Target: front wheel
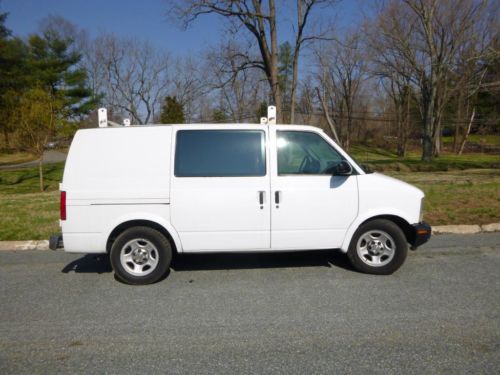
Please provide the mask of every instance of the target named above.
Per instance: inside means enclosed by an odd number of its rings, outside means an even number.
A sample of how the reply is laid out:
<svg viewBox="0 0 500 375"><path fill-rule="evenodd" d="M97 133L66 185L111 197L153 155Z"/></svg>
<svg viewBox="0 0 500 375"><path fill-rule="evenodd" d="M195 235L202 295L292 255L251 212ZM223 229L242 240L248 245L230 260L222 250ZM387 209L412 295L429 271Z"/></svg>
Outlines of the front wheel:
<svg viewBox="0 0 500 375"><path fill-rule="evenodd" d="M403 232L396 224L391 221L383 219L377 219L361 225L355 233L351 241L347 254L353 266L359 271L372 274L385 275L391 274L401 267L405 260L407 255L408 249L407 241Z"/></svg>
<svg viewBox="0 0 500 375"><path fill-rule="evenodd" d="M149 227L133 227L126 230L117 237L112 246L110 254L110 261L117 277L122 281L129 284L141 285L153 283L161 279L167 272L172 259L172 248L167 238L157 230Z"/></svg>

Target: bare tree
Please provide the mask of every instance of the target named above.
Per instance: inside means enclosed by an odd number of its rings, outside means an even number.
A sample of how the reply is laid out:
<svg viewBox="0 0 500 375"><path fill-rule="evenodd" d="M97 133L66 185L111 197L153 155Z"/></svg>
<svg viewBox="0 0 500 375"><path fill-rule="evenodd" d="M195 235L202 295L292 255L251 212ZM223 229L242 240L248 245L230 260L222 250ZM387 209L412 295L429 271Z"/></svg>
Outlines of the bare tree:
<svg viewBox="0 0 500 375"><path fill-rule="evenodd" d="M301 83L298 91L299 95L297 103L297 109L301 116L300 123L307 124L311 124L314 116L315 108L315 102L314 97L315 97L313 81L313 77L308 77Z"/></svg>
<svg viewBox="0 0 500 375"><path fill-rule="evenodd" d="M409 133L411 122L411 107L413 95L413 88L407 75L395 72L390 69L386 71L384 66L376 65L371 69L373 74L381 78L380 82L384 90L390 99L392 105L393 117L396 124L397 134L397 155L403 159L406 155L409 137ZM404 60L399 63L404 64Z"/></svg>
<svg viewBox="0 0 500 375"><path fill-rule="evenodd" d="M361 40L359 32L354 32L346 36L342 44L337 42L321 43L316 52L319 69L318 78L324 87L326 94L330 96L330 100L338 115L338 120L340 133L339 137L344 147L349 149L353 132L354 112L359 96L361 85L366 76L367 69L366 62L366 58L362 52ZM345 118L345 126L342 125Z"/></svg>
<svg viewBox="0 0 500 375"><path fill-rule="evenodd" d="M150 44L131 39L121 38L111 35L104 35L97 38L86 51L84 64L90 77L90 82L95 93L101 93L105 94L104 103L130 117L134 123L145 124L152 121L162 101L167 94L170 82L168 72L170 60L166 54L158 53Z"/></svg>
<svg viewBox="0 0 500 375"><path fill-rule="evenodd" d="M314 7L332 5L339 1L333 0L297 0L296 5L296 20L295 43L293 51L292 66L292 75L290 113L290 122L292 125L295 121L296 94L298 86L299 64L299 59L302 48L308 43L316 40L327 39L321 32L317 33L306 34L306 30L308 22L310 19Z"/></svg>
<svg viewBox="0 0 500 375"><path fill-rule="evenodd" d="M487 61L500 57L500 52L494 46L494 41L500 34L498 27L498 19L489 18L478 19L474 27L474 31L459 47L450 74L450 88L451 104L456 104L453 150L458 154L462 153L468 136L471 130L476 113L475 104L479 91L484 90L483 85L488 69Z"/></svg>
<svg viewBox="0 0 500 375"><path fill-rule="evenodd" d="M169 89L168 88L169 95L175 95L183 107L186 123L190 123L199 119L200 117L200 109L202 106L199 102L207 92L208 89L204 78L205 72L203 68L195 61L190 57L178 58L173 65L170 81L171 83Z"/></svg>
<svg viewBox="0 0 500 375"><path fill-rule="evenodd" d="M244 58L238 69L258 68L262 70L265 74L270 87L272 100L278 109L278 120L281 120L281 96L278 78L278 49L277 30L276 7L274 0L268 0L267 5L263 5L261 0L241 0L237 1L219 0L178 0L172 9L174 14L184 21L185 26L187 26L201 15L208 14L216 14L227 18L239 29L242 25L253 37L258 46L260 54L260 58L255 60L249 55Z"/></svg>
<svg viewBox="0 0 500 375"><path fill-rule="evenodd" d="M253 117L261 101L262 95L262 84L266 79L260 70L240 70L239 67L242 63L242 56L246 53L247 46L238 43L234 41L228 41L219 45L208 53L206 59L207 65L206 86L213 94L218 95L220 104L219 109L223 109L229 116L232 121L239 122L244 122Z"/></svg>
<svg viewBox="0 0 500 375"><path fill-rule="evenodd" d="M280 90L278 72L278 51L277 12L275 0L177 0L172 8L173 14L184 21L184 26L188 25L201 15L208 14L216 14L227 18L234 26L233 30L239 30L243 27L256 42L260 56L256 59L251 53L243 55L238 68L240 70L251 68L257 68L264 72L271 91L271 99L277 107L277 115L279 123L283 121L282 106L282 98ZM294 116L296 101L296 93L298 82L299 58L303 45L309 41L318 38L306 34L306 29L311 17L312 10L315 6L333 4L339 0L296 0L295 45L293 51L293 72L291 92L291 122L295 121Z"/></svg>
<svg viewBox="0 0 500 375"><path fill-rule="evenodd" d="M401 1L387 0L379 10L375 23L376 27L368 32L367 36L378 62L398 74L405 75L418 90L418 101L423 129L423 143L422 160L430 161L439 151L441 132L441 121L444 109L449 97L449 79L450 69L461 45L474 33L477 20L485 16L486 2L470 0L405 0ZM404 67L410 67L406 72L401 70L401 61L405 61Z"/></svg>

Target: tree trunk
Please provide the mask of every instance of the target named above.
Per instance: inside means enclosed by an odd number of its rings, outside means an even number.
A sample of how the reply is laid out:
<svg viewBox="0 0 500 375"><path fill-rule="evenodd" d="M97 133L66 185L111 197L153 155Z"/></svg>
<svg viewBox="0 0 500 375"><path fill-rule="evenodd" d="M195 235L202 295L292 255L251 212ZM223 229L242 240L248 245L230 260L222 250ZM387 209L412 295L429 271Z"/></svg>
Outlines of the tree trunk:
<svg viewBox="0 0 500 375"><path fill-rule="evenodd" d="M299 55L298 51L294 51L293 66L293 70L292 81L291 94L290 115L290 124L294 124L295 122L295 117L296 95L296 90L298 83L298 65ZM298 48L297 45L296 48Z"/></svg>
<svg viewBox="0 0 500 375"><path fill-rule="evenodd" d="M6 129L5 127L3 131L4 133L5 146L6 150L8 150L10 149L10 145L9 134L7 127Z"/></svg>
<svg viewBox="0 0 500 375"><path fill-rule="evenodd" d="M456 119L453 144L453 151L458 154L459 149L459 145L460 125L461 118L462 100L462 92L460 89L459 92L457 100L457 108Z"/></svg>
<svg viewBox="0 0 500 375"><path fill-rule="evenodd" d="M274 0L269 0L269 7L270 15L269 20L271 43L271 59L270 80L272 95L274 103L277 109L276 120L277 123L283 123L283 115L278 75L278 45L277 40L276 17L276 13L275 4Z"/></svg>
<svg viewBox="0 0 500 375"><path fill-rule="evenodd" d="M422 161L432 161L434 156L433 149L433 137L432 120L433 122L432 115L428 104L425 110L423 129L422 144Z"/></svg>
<svg viewBox="0 0 500 375"><path fill-rule="evenodd" d="M407 101L406 116L404 124L403 132L402 151L402 158L406 157L407 150L408 144L408 140L410 127L411 121L410 123L411 118L410 113L410 91L411 90L407 89L408 92L407 97Z"/></svg>
<svg viewBox="0 0 500 375"><path fill-rule="evenodd" d="M442 131L441 126L441 119L439 118L436 122L433 137L434 148L433 153L434 151L434 157L439 157L441 152L441 135Z"/></svg>
<svg viewBox="0 0 500 375"><path fill-rule="evenodd" d="M328 112L328 109L325 102L323 97L321 95L320 91L318 87L316 87L316 90L319 98L328 124L331 130L336 142L340 145L341 144L334 124L331 119Z"/></svg>
<svg viewBox="0 0 500 375"><path fill-rule="evenodd" d="M296 90L298 82L298 64L301 42L302 37L301 33L302 27L302 0L297 0L297 25L298 29L297 32L298 34L296 39L293 57L292 68L293 71L292 76L291 99L290 108L290 124L295 124L295 116L296 94Z"/></svg>
<svg viewBox="0 0 500 375"><path fill-rule="evenodd" d="M347 130L345 135L344 144L345 151L349 151L351 138L352 124L352 115L350 112L350 110L348 110L347 126Z"/></svg>
<svg viewBox="0 0 500 375"><path fill-rule="evenodd" d="M433 157L433 146L432 135L428 134L424 134L423 139L422 138L423 145L422 149L423 151L422 156L422 160L425 161L432 161Z"/></svg>
<svg viewBox="0 0 500 375"><path fill-rule="evenodd" d="M400 107L400 103L397 103L396 110L397 137L398 140L397 145L397 155L400 159L404 157L404 145L403 147L404 139L403 131L404 125L404 120L402 115L402 111ZM395 105L397 100L395 100Z"/></svg>
<svg viewBox="0 0 500 375"><path fill-rule="evenodd" d="M406 102L407 103L402 103L401 107L406 104L406 109L401 108L401 111L397 113L401 116L400 119L401 123L400 124L400 130L398 136L398 147L397 154L398 152L398 157L402 158L406 158L408 139L408 134L410 126L410 92L408 88L407 91L406 98Z"/></svg>
<svg viewBox="0 0 500 375"><path fill-rule="evenodd" d="M432 161L434 156L434 146L433 142L434 130L434 100L435 96L434 95L433 90L428 90L431 92L425 92L421 94L425 97L422 98L423 126L422 149L422 161Z"/></svg>
<svg viewBox="0 0 500 375"><path fill-rule="evenodd" d="M43 169L43 152L41 156L40 156L38 165L39 169L39 173L40 191L43 192L44 190L44 186Z"/></svg>
<svg viewBox="0 0 500 375"><path fill-rule="evenodd" d="M459 149L458 155L462 155L467 139L470 133L470 132L475 115L475 108L474 106L470 120L465 133Z"/></svg>

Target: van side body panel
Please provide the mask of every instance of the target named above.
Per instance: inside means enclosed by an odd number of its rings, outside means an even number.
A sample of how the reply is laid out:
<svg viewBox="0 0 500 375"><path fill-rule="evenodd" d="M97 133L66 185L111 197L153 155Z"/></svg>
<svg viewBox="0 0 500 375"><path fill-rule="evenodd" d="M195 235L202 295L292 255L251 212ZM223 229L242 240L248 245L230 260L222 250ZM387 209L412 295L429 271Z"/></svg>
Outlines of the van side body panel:
<svg viewBox="0 0 500 375"><path fill-rule="evenodd" d="M115 204L111 205L104 204L100 205L69 207L68 218L71 214L80 219L73 224L72 232L64 232L64 241L65 251L69 252L84 253L105 253L108 239L115 228L124 223L131 221L143 220L153 222L163 227L170 235L178 252L182 252L183 250L179 235L169 221L170 213L170 204Z"/></svg>
<svg viewBox="0 0 500 375"><path fill-rule="evenodd" d="M374 217L385 215L396 216L404 220L409 224L418 223L419 219L421 199L424 197L424 193L417 188L402 181L377 173L357 175L359 190L359 213L357 217L350 226L345 235L341 248L342 251L347 252L349 247L350 242L357 228L364 222Z"/></svg>
<svg viewBox="0 0 500 375"><path fill-rule="evenodd" d="M67 219L61 222L65 250L69 252L98 253L106 252L106 245L109 235L116 225L126 218L153 220L166 227L170 221L170 154L172 128L167 126L153 127L87 129L78 131L74 137L66 163L61 190L66 192Z"/></svg>

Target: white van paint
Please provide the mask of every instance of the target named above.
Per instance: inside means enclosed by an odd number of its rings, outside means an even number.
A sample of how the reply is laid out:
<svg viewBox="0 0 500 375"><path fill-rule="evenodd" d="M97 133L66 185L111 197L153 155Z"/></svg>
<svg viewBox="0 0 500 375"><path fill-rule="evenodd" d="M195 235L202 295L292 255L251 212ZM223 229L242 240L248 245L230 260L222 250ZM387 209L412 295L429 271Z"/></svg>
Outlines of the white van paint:
<svg viewBox="0 0 500 375"><path fill-rule="evenodd" d="M197 125L141 126L81 130L76 133L67 160L61 190L67 193L67 219L61 221L65 251L83 253L106 253L111 233L120 225L130 221L143 220L158 224L169 233L178 252L252 251L296 250L339 248L346 253L353 234L362 222L378 216L391 215L400 218L409 224L418 223L423 195L420 190L401 181L375 173L367 174L337 145L318 128L307 126L277 125L235 125ZM266 143L266 175L261 177L198 177L186 178L174 176L176 135L179 130L258 130L264 132ZM311 132L319 135L352 165L356 175L348 176L310 175L278 175L276 134L278 130ZM264 193L264 201L261 208L259 202L259 191ZM275 203L276 194L280 195L280 204Z"/></svg>

